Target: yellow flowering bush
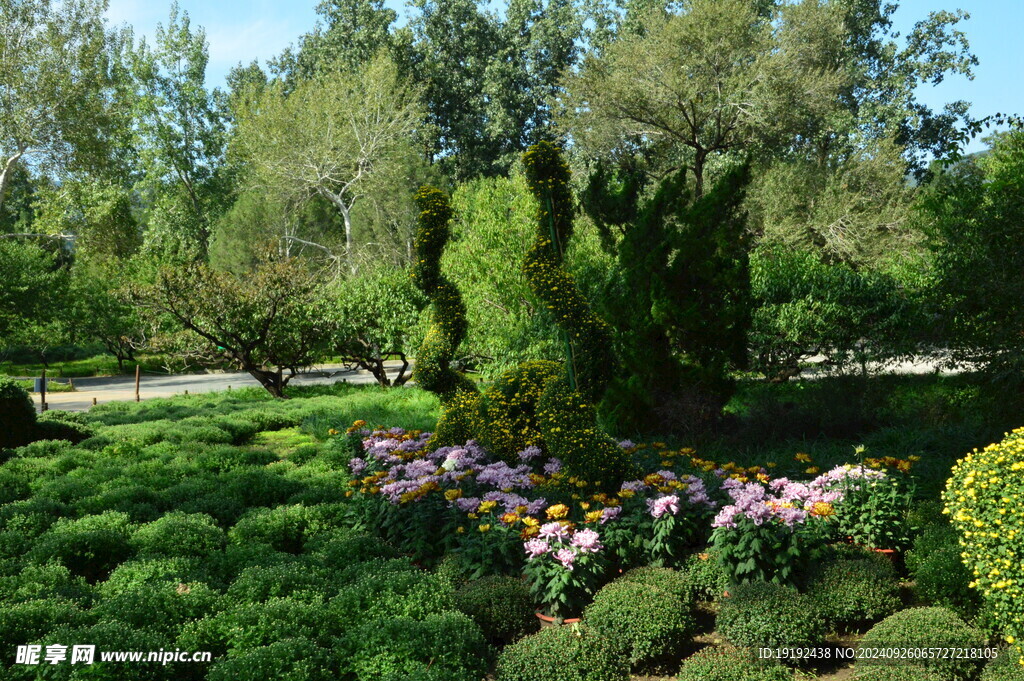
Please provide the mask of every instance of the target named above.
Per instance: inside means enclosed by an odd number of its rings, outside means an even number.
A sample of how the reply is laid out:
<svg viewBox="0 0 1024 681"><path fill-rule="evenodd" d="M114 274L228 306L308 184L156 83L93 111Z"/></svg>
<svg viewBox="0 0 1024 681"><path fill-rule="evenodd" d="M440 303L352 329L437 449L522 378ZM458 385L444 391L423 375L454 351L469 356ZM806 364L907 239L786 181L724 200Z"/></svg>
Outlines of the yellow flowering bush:
<svg viewBox="0 0 1024 681"><path fill-rule="evenodd" d="M955 465L943 495L945 510L961 537L962 559L975 578L970 585L979 591L992 612L996 625L1024 663L1024 574L1024 446L1024 427L1011 432L1003 441L972 452Z"/></svg>

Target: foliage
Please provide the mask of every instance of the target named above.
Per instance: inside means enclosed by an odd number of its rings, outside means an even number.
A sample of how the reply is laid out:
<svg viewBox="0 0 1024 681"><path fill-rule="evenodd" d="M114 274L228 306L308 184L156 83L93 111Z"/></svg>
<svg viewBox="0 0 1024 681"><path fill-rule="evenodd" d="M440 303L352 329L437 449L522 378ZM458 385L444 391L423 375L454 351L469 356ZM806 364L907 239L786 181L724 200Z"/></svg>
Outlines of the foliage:
<svg viewBox="0 0 1024 681"><path fill-rule="evenodd" d="M211 354L223 353L252 375L273 397L284 397L284 389L291 377L323 356L328 341L334 332L323 290L314 272L310 272L293 258L276 261L266 261L251 275L245 277L217 271L200 264L179 268L161 268L154 285L137 287L132 294L135 300L154 315L165 315L184 328L202 338Z"/></svg>
<svg viewBox="0 0 1024 681"><path fill-rule="evenodd" d="M76 520L62 518L52 525L39 539L31 554L41 562L51 559L57 560L72 572L93 583L104 577L117 565L129 557L133 553L129 540L132 528L129 516L124 513L109 511L98 514L86 516Z"/></svg>
<svg viewBox="0 0 1024 681"><path fill-rule="evenodd" d="M905 558L907 570L914 583L914 592L923 602L952 609L963 617L970 619L976 615L980 605L981 597L978 591L970 588L971 574L961 558L961 548L958 534L950 525L936 524L927 527L914 541L912 549L907 552Z"/></svg>
<svg viewBox="0 0 1024 681"><path fill-rule="evenodd" d="M479 627L463 614L446 612L415 619L402 617L364 624L352 632L351 639L357 643L357 651L350 661L357 679L389 679L395 681L421 678L434 680L451 679L463 681L474 681L486 674L490 656L487 644Z"/></svg>
<svg viewBox="0 0 1024 681"><path fill-rule="evenodd" d="M335 351L343 358L370 372L382 387L401 386L409 379L407 354L410 348L410 327L422 306L422 300L403 270L380 270L341 282L337 288L338 299L336 313L338 321L334 344ZM403 363L393 382L384 365L385 360L396 355Z"/></svg>
<svg viewBox="0 0 1024 681"><path fill-rule="evenodd" d="M35 440L65 440L77 444L91 437L95 433L80 413L55 410L48 410L37 417Z"/></svg>
<svg viewBox="0 0 1024 681"><path fill-rule="evenodd" d="M799 375L802 362L817 354L825 355L829 367L841 371L853 366L866 373L868 363L882 367L917 351L915 337L920 326L923 302L917 282L903 282L900 276L874 270L856 269L841 263L828 264L811 252L765 245L751 254L751 282L754 305L750 349L752 367L776 381Z"/></svg>
<svg viewBox="0 0 1024 681"><path fill-rule="evenodd" d="M858 558L840 558L821 563L810 577L806 593L833 630L855 629L882 619L896 612L901 605L898 578L890 560L883 556L866 556Z"/></svg>
<svg viewBox="0 0 1024 681"><path fill-rule="evenodd" d="M1024 665L1019 664L1019 660L1018 656L1014 654L1012 650L1002 651L995 659L988 663L982 671L979 681L1019 681L1024 678Z"/></svg>
<svg viewBox="0 0 1024 681"><path fill-rule="evenodd" d="M886 681L942 681L950 677L938 671L913 664L909 665L903 664L890 664L886 665L864 665L855 667L854 678L859 679Z"/></svg>
<svg viewBox="0 0 1024 681"><path fill-rule="evenodd" d="M836 509L835 527L840 536L849 537L856 543L871 548L903 550L909 545L911 530L907 523L907 515L913 499L913 490L908 488L908 483L894 476L880 476L868 479L846 478L842 484L843 501Z"/></svg>
<svg viewBox="0 0 1024 681"><path fill-rule="evenodd" d="M739 651L731 651L713 647L707 647L684 660L676 681L792 681L792 671L780 665L760 663L747 653Z"/></svg>
<svg viewBox="0 0 1024 681"><path fill-rule="evenodd" d="M692 585L695 596L701 600L714 601L720 598L729 585L729 576L714 552L698 552L688 556L682 568L685 573L687 581Z"/></svg>
<svg viewBox="0 0 1024 681"><path fill-rule="evenodd" d="M699 433L717 419L734 386L727 371L745 366L750 301L745 210L741 208L750 168L742 165L729 171L705 194L696 195L687 189L683 172L671 174L659 183L653 196L641 203L639 195L642 181L635 169L621 169L614 176L601 167L590 177L583 204L601 232L603 244L617 255L617 262L600 297L601 309L615 328L615 347L629 372L615 379L601 408L620 430Z"/></svg>
<svg viewBox="0 0 1024 681"><path fill-rule="evenodd" d="M890 647L911 648L947 647L984 649L988 640L984 633L970 626L948 609L936 607L908 609L898 612L872 627L860 642L860 649L877 649ZM918 660L912 664L937 672L941 675L959 681L975 678L985 660L981 657L971 657L969 652L966 656ZM863 666L866 673L875 664L885 664L885 660L872 660L865 657L857 667Z"/></svg>
<svg viewBox="0 0 1024 681"><path fill-rule="evenodd" d="M684 611L692 609L695 593L695 585L688 573L670 568L649 566L643 566L627 571L615 581L619 583L633 583L651 587L664 592L683 604Z"/></svg>
<svg viewBox="0 0 1024 681"><path fill-rule="evenodd" d="M481 629L488 640L492 642L507 644L515 642L524 636L535 632L539 626L529 588L525 582L516 578L500 576L491 576L467 583L455 593L455 607L475 622Z"/></svg>
<svg viewBox="0 0 1024 681"><path fill-rule="evenodd" d="M90 0L56 3L45 0L3 2L0 9L0 70L4 75L2 104L0 108L0 207L4 202L17 169L27 164L37 172L52 172L64 175L85 169L103 169L109 150L118 143L118 114L117 87L110 64L114 48L124 39L119 31L106 29L102 4Z"/></svg>
<svg viewBox="0 0 1024 681"><path fill-rule="evenodd" d="M957 361L982 363L994 376L1015 381L1020 377L1021 342L1024 317L1020 315L1022 292L1020 279L1009 274L1021 270L1024 259L1021 243L1022 207L1019 199L1024 181L1024 131L1017 130L994 138L990 152L981 159L954 166L938 177L922 198L922 219L932 239L932 248L936 260L938 307L942 312L939 323L941 341L951 345Z"/></svg>
<svg viewBox="0 0 1024 681"><path fill-rule="evenodd" d="M765 582L754 582L730 587L729 596L721 600L721 607L716 620L716 630L735 646L750 648L765 647L815 647L823 641L827 630L826 621L811 599L789 587Z"/></svg>
<svg viewBox="0 0 1024 681"><path fill-rule="evenodd" d="M617 651L611 641L599 635L587 626L572 625L546 628L505 648L499 656L496 678L500 681L629 681L628 663Z"/></svg>
<svg viewBox="0 0 1024 681"><path fill-rule="evenodd" d="M395 164L402 166L410 160L410 136L422 119L417 90L409 85L391 59L382 53L354 69L329 69L289 89L284 82L274 82L266 87L253 105L241 115L233 142L237 151L250 165L257 183L291 202L299 203L313 195L318 195L330 203L342 217L345 230L345 251L338 261L354 273L352 210L374 175L390 174Z"/></svg>
<svg viewBox="0 0 1024 681"><path fill-rule="evenodd" d="M687 644L695 629L695 623L688 603L680 599L677 595L648 584L626 581L616 581L601 589L584 612L584 620L587 626L614 643L634 669L643 669L665 665Z"/></svg>
<svg viewBox="0 0 1024 681"><path fill-rule="evenodd" d="M5 378L0 378L0 448L15 448L29 443L34 437L36 426L36 411L35 406L27 392L12 380Z"/></svg>
<svg viewBox="0 0 1024 681"><path fill-rule="evenodd" d="M1014 647L1015 651L1024 657L1024 631L1021 627L1023 600L1021 596L1022 582L1020 567L1024 562L1021 543L1017 537L1024 510L1019 502L1024 461L1024 429L1017 428L1002 441L972 452L955 464L943 496L952 525L961 537L962 557L967 569L975 575L970 587L978 590L998 629Z"/></svg>

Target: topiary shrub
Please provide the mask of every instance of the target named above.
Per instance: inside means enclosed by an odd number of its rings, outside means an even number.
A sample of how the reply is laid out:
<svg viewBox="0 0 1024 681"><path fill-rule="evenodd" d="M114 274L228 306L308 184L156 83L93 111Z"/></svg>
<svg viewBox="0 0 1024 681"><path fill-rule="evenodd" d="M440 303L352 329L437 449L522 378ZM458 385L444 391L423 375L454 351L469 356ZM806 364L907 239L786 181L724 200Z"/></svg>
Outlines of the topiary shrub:
<svg viewBox="0 0 1024 681"><path fill-rule="evenodd" d="M561 372L561 364L549 361L524 362L499 376L484 392L481 401L481 417L485 425L481 431L479 441L488 452L512 465L519 465L518 453L530 446L541 446L544 442L542 433L538 430L537 405L547 383Z"/></svg>
<svg viewBox="0 0 1024 681"><path fill-rule="evenodd" d="M889 664L854 665L854 678L866 681L949 681L949 677L935 670L904 661L900 661Z"/></svg>
<svg viewBox="0 0 1024 681"><path fill-rule="evenodd" d="M37 417L35 440L63 440L77 444L93 436L95 432L89 423L84 414L57 410L45 412Z"/></svg>
<svg viewBox="0 0 1024 681"><path fill-rule="evenodd" d="M729 585L729 576L714 552L693 553L686 559L683 570L694 590L695 597L702 600L713 601L720 598Z"/></svg>
<svg viewBox="0 0 1024 681"><path fill-rule="evenodd" d="M983 632L970 626L951 610L939 607L926 607L904 610L890 616L870 629L860 642L861 649L908 648L972 648L981 649L987 647L987 638ZM938 657L919 661L919 666L938 672L942 676L955 681L964 681L975 678L986 660L961 657ZM886 666L886 660L875 661L866 658L858 661L858 667Z"/></svg>
<svg viewBox="0 0 1024 681"><path fill-rule="evenodd" d="M999 655L985 666L978 681L1024 681L1024 662L1013 649L1001 651Z"/></svg>
<svg viewBox="0 0 1024 681"><path fill-rule="evenodd" d="M303 638L315 641L321 638L341 635L345 630L328 616L322 602L308 603L286 598L275 598L263 603L240 603L220 612L186 624L181 628L176 640L176 646L184 650L209 651L215 657L228 654L232 657L245 652L292 638Z"/></svg>
<svg viewBox="0 0 1024 681"><path fill-rule="evenodd" d="M716 630L730 642L739 647L751 648L762 647L815 647L824 639L827 629L825 618L819 613L812 600L791 588L771 583L756 582L730 587L730 595L722 599L716 622Z"/></svg>
<svg viewBox="0 0 1024 681"><path fill-rule="evenodd" d="M663 668L689 641L696 629L695 621L687 604L676 595L649 585L629 581L609 584L599 591L584 612L584 620L589 627L612 642L615 647L629 662L633 669Z"/></svg>
<svg viewBox="0 0 1024 681"><path fill-rule="evenodd" d="M455 607L478 625L488 640L495 643L508 644L538 630L539 622L535 615L535 609L529 586L521 580L505 576L491 576L467 583L455 592Z"/></svg>
<svg viewBox="0 0 1024 681"><path fill-rule="evenodd" d="M34 403L28 393L14 381L5 377L0 377L0 449L21 447L34 439L36 424L36 415Z"/></svg>
<svg viewBox="0 0 1024 681"><path fill-rule="evenodd" d="M174 635L185 622L199 619L224 608L224 601L222 595L205 584L198 582L161 581L141 584L119 590L115 593L99 600L90 613L101 621L114 620L138 627Z"/></svg>
<svg viewBox="0 0 1024 681"><path fill-rule="evenodd" d="M177 511L167 514L156 520L139 527L131 537L132 544L140 554L154 554L172 557L205 556L224 547L226 540L224 531L217 525L211 516L204 514L190 514Z"/></svg>
<svg viewBox="0 0 1024 681"><path fill-rule="evenodd" d="M337 679L336 662L330 651L316 645L308 639L291 637L267 645L241 651L233 657L215 662L209 669L206 679L210 681L263 681L267 679L287 679L291 681L333 681Z"/></svg>
<svg viewBox="0 0 1024 681"><path fill-rule="evenodd" d="M236 544L257 543L267 544L279 551L295 554L302 553L306 539L305 535L309 519L308 507L300 506L280 506L275 508L257 508L249 511L229 530L228 537L231 542Z"/></svg>
<svg viewBox="0 0 1024 681"><path fill-rule="evenodd" d="M821 564L811 575L806 593L831 627L837 630L851 630L882 619L896 612L901 606L898 577L889 559L880 556L857 559L837 559Z"/></svg>
<svg viewBox="0 0 1024 681"><path fill-rule="evenodd" d="M328 602L327 609L334 620L347 626L357 624L370 619L391 619L401 617L417 619L454 609L454 594L448 581L435 575L418 570L375 573L365 573L359 580L341 588L338 594Z"/></svg>
<svg viewBox="0 0 1024 681"><path fill-rule="evenodd" d="M384 680L403 681L429 673L431 679L458 681L480 681L488 670L491 654L480 628L462 613L447 612L429 615L422 619L400 618L370 621L355 629L348 638L349 653L346 662L360 681Z"/></svg>
<svg viewBox="0 0 1024 681"><path fill-rule="evenodd" d="M72 575L66 567L53 563L42 565L22 565L16 575L0 577L0 601L12 603L40 599L64 599L86 603L91 596L92 591L82 578Z"/></svg>
<svg viewBox="0 0 1024 681"><path fill-rule="evenodd" d="M911 550L906 553L905 562L910 576L914 581L914 592L920 600L928 604L951 608L963 617L973 618L980 610L981 598L977 591L970 588L971 576L963 562L958 534L950 525L929 525L916 539Z"/></svg>
<svg viewBox="0 0 1024 681"><path fill-rule="evenodd" d="M325 568L311 565L304 561L265 566L256 566L245 568L227 590L227 595L233 602L264 602L272 598L287 597L297 600L311 602L328 598L336 594L339 587L334 578L336 574Z"/></svg>
<svg viewBox="0 0 1024 681"><path fill-rule="evenodd" d="M400 554L396 549L377 537L351 530L342 529L316 538L314 542L307 542L306 547L311 558L327 566L340 569L356 563L379 558L388 559L397 558Z"/></svg>
<svg viewBox="0 0 1024 681"><path fill-rule="evenodd" d="M612 642L585 626L573 625L546 628L535 634L528 636L505 648L499 656L496 674L497 681L630 681L628 661L617 652Z"/></svg>
<svg viewBox="0 0 1024 681"><path fill-rule="evenodd" d="M0 606L0 640L13 644L16 642L22 644L39 639L61 624L75 625L85 623L90 613L83 610L76 603L62 599L49 598L18 603L6 603Z"/></svg>
<svg viewBox="0 0 1024 681"><path fill-rule="evenodd" d="M792 671L780 665L760 662L748 653L709 647L699 651L685 660L680 669L676 681L793 681Z"/></svg>
<svg viewBox="0 0 1024 681"><path fill-rule="evenodd" d="M91 583L98 581L134 553L129 540L134 527L125 513L107 512L97 515L90 515L77 520L61 519L42 535L29 554L32 560L42 563L56 559L73 573L82 576Z"/></svg>
<svg viewBox="0 0 1024 681"><path fill-rule="evenodd" d="M695 597L695 589L687 573L669 568L649 566L643 566L627 571L617 579L615 583L635 583L657 588L670 594L679 600L687 610L692 610Z"/></svg>
<svg viewBox="0 0 1024 681"><path fill-rule="evenodd" d="M976 450L955 465L943 495L952 524L962 539L963 561L976 578L969 585L980 593L996 627L1020 655L1024 657L1024 537L1021 529L1024 525L1024 504L1020 494L1024 484L1024 427L1011 432L1002 442L990 445L980 452Z"/></svg>

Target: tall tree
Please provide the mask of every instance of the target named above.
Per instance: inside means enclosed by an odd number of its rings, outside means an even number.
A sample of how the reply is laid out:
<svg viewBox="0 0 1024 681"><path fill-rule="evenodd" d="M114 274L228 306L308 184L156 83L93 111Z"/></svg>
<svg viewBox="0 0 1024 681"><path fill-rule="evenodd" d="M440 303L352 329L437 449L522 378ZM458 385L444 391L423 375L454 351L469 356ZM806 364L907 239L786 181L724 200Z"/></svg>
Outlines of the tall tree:
<svg viewBox="0 0 1024 681"><path fill-rule="evenodd" d="M411 5L417 12L411 19L412 42L408 62L416 81L423 84L428 120L434 131L427 143L426 154L429 161L439 163L449 177L459 180L491 172L500 152L486 131L486 111L485 78L488 66L493 60L495 47L498 43L498 17L481 10L479 0L411 0Z"/></svg>
<svg viewBox="0 0 1024 681"><path fill-rule="evenodd" d="M240 120L235 140L236 148L252 169L254 181L266 191L274 191L299 202L316 194L330 202L344 220L346 259L352 266L353 234L352 209L364 196L372 179L393 172L395 164L407 163L413 134L421 124L423 118L417 90L406 83L391 59L383 54L354 72L335 71L301 83L287 95L284 83L277 82L269 86L253 108Z"/></svg>
<svg viewBox="0 0 1024 681"><path fill-rule="evenodd" d="M222 162L226 139L225 126L213 94L205 88L208 48L203 28L192 30L188 14L173 3L167 26L158 25L153 49L142 41L133 55L133 69L138 89L138 113L140 144L145 177L140 188L149 199L151 208L148 242L149 249L164 253L173 252L186 259L204 256L208 242L211 216L219 211L224 188L219 183L218 170Z"/></svg>
<svg viewBox="0 0 1024 681"><path fill-rule="evenodd" d="M16 174L30 160L33 167L43 172L61 172L102 163L113 119L111 108L112 85L110 47L117 37L106 29L103 17L107 2L100 0L67 0L57 3L46 0L0 0L0 208L4 202Z"/></svg>
<svg viewBox="0 0 1024 681"><path fill-rule="evenodd" d="M374 58L380 50L392 46L391 28L397 18L397 12L385 6L383 0L322 0L317 6L316 11L320 18L314 30L301 37L297 46L288 48L270 64L273 71L292 85L303 79L307 79L337 68L349 71L356 70Z"/></svg>
<svg viewBox="0 0 1024 681"><path fill-rule="evenodd" d="M662 172L684 166L691 175L695 199L703 195L707 168L718 156L760 145L776 144L803 128L809 118L820 117L833 107L840 79L836 68L820 60L842 37L840 19L826 7L810 4L781 7L778 16L766 17L748 0L687 0L679 13L656 7L644 13L640 29L620 36L601 53L588 55L579 73L567 78L568 110L564 120L574 138L593 154L628 154L638 149L657 149ZM812 10L819 11L812 23L805 15Z"/></svg>

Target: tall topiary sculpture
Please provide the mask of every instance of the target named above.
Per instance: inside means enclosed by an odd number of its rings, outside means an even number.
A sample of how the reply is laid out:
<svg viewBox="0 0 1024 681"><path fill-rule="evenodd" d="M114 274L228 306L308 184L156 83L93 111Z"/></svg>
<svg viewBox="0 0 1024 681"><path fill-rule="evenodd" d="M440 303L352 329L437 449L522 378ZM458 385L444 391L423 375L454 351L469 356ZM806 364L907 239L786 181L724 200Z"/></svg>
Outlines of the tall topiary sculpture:
<svg viewBox="0 0 1024 681"><path fill-rule="evenodd" d="M629 457L598 425L596 408L615 369L608 326L594 313L563 266L564 253L573 231L569 169L556 145L544 142L530 148L523 157L529 185L538 202L536 237L523 265L531 290L551 312L564 336L566 362L527 362L501 376L481 395L471 382L451 368L451 361L466 332L465 309L456 287L440 273L440 258L450 234L448 226L452 212L446 196L439 190L425 186L416 196L420 212L416 241L418 260L413 271L414 280L432 303L432 323L418 356L415 377L420 386L440 396L443 411L431 445L443 447L475 438L498 455L509 460L525 446L538 445L563 462L568 473L608 488L617 486L629 471Z"/></svg>

